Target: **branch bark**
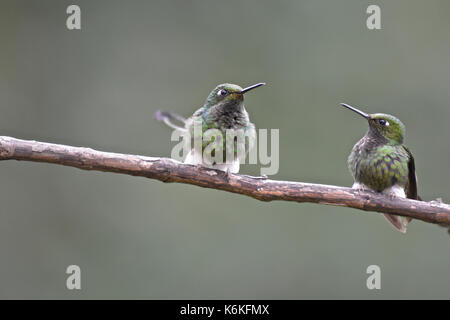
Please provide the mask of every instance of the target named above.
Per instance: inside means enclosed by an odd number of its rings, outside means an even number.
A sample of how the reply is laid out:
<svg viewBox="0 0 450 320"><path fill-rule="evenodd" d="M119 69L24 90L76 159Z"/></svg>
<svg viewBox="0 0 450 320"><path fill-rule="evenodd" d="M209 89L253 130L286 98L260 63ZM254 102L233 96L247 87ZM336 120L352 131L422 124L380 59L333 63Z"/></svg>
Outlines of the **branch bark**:
<svg viewBox="0 0 450 320"><path fill-rule="evenodd" d="M51 163L79 168L85 170L93 170L125 174L159 180L163 182L175 182L196 185L202 187L227 191L248 196L263 201L282 200L286 201L305 202L349 207L361 210L395 214L445 226L450 226L450 205L437 201L428 202L405 199L386 197L378 193L367 191L358 191L345 187L297 182L279 181L250 176L233 174L197 166L187 165L168 158L150 157L97 151L89 148L77 147L33 141L22 140L10 137L0 136L0 160L19 160Z"/></svg>

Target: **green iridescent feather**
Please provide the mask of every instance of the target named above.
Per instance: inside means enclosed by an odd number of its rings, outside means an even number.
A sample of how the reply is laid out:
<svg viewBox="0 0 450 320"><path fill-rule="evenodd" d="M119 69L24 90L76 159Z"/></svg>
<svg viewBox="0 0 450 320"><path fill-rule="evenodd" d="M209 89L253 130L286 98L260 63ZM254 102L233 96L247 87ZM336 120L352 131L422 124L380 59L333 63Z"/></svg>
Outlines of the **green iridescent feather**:
<svg viewBox="0 0 450 320"><path fill-rule="evenodd" d="M405 146L401 145L391 146L387 145L383 145L370 150L361 152L365 154L361 155L357 149L354 149L350 155L348 162L350 171L356 181L365 185L378 192L380 192L394 185L398 185L406 189L407 188L409 175L408 168L408 163L410 160L410 154Z"/></svg>

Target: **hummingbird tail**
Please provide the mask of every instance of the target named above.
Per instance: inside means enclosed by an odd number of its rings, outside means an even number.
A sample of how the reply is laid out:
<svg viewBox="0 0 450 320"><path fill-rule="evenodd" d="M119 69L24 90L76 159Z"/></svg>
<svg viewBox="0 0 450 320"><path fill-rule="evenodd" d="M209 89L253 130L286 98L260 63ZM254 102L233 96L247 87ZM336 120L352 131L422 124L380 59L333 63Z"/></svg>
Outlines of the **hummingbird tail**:
<svg viewBox="0 0 450 320"><path fill-rule="evenodd" d="M164 122L166 125L174 129L182 131L186 131L187 130L183 127L178 126L174 124L173 124L172 120L176 120L184 124L186 123L186 119L180 116L180 115L165 111L160 111L158 110L154 115L156 120Z"/></svg>
<svg viewBox="0 0 450 320"><path fill-rule="evenodd" d="M385 218L398 230L403 233L406 233L407 231L407 227L409 223L411 220L410 218L399 216L398 215L384 214Z"/></svg>

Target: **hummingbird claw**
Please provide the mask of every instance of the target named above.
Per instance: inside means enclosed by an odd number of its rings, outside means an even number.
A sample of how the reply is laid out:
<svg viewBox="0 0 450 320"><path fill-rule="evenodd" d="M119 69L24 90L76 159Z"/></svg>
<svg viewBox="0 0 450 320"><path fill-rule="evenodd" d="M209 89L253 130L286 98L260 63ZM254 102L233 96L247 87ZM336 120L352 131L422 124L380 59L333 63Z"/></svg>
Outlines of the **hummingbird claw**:
<svg viewBox="0 0 450 320"><path fill-rule="evenodd" d="M394 199L399 198L394 194L389 194L388 196L390 200L396 200Z"/></svg>
<svg viewBox="0 0 450 320"><path fill-rule="evenodd" d="M353 189L358 192L363 192L368 190L368 189L364 184L355 182L352 187L352 189Z"/></svg>

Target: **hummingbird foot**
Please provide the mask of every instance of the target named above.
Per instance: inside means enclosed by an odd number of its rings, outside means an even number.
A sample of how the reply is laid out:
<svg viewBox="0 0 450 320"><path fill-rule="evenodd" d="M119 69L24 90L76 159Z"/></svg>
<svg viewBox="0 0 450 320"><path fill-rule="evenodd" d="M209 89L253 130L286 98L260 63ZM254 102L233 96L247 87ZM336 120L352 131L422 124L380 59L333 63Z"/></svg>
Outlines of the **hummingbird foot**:
<svg viewBox="0 0 450 320"><path fill-rule="evenodd" d="M387 194L387 196L390 200L394 200L398 198L400 197L398 197L394 194Z"/></svg>
<svg viewBox="0 0 450 320"><path fill-rule="evenodd" d="M372 190L363 184L358 182L356 182L352 185L352 189L353 189L359 192L362 192Z"/></svg>
<svg viewBox="0 0 450 320"><path fill-rule="evenodd" d="M383 193L384 194L390 198L391 200L395 200L397 198L406 198L406 194L404 188L398 185L395 185L391 187L384 190Z"/></svg>

